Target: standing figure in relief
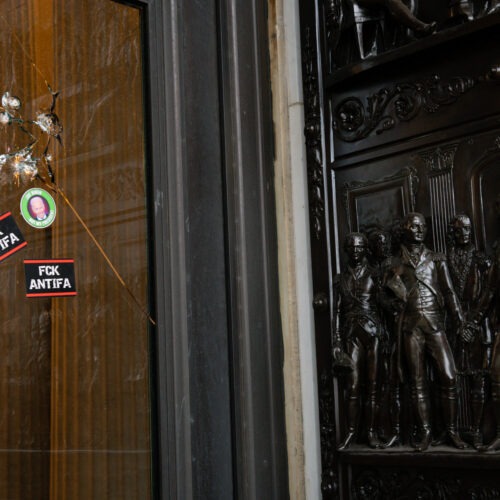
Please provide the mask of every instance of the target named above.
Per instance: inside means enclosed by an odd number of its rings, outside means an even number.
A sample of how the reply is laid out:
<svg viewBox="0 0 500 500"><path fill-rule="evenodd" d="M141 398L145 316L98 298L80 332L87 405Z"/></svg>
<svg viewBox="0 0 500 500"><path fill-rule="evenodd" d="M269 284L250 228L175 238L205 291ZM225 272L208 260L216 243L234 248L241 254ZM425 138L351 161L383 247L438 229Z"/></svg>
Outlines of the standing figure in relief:
<svg viewBox="0 0 500 500"><path fill-rule="evenodd" d="M445 333L445 314L448 309L456 329L462 336L467 336L462 309L454 291L444 255L429 250L424 244L427 229L424 216L419 213L408 213L401 223L403 241L399 254L393 257L387 267L384 283L385 293L394 297L394 307L399 309L398 330L401 360L405 365L410 384L413 413L416 428L412 444L417 451L425 451L431 443L431 414L428 381L427 361L431 362L439 385L442 417L445 425L447 438L453 446L462 449L467 446L460 436L457 429L457 383L456 370L452 352Z"/></svg>
<svg viewBox="0 0 500 500"><path fill-rule="evenodd" d="M472 241L472 231L470 218L464 214L458 214L453 217L449 224L450 245L447 252L448 266L453 284L467 321L472 321L471 315L477 308L482 289L484 278L490 264L487 258L481 253L477 251ZM489 365L488 356L490 344L487 337L487 330L484 324L477 324L473 337L469 343L465 342L461 337L456 337L451 340L458 371L470 380L471 386L471 393L463 393L462 405L468 406L467 398L470 398L473 444L475 448L480 448L482 444L482 435L481 428L485 398L485 375Z"/></svg>
<svg viewBox="0 0 500 500"><path fill-rule="evenodd" d="M364 233L351 233L346 236L344 247L348 258L347 269L335 278L334 287L334 311L336 319L336 326L334 334L333 351L334 362L340 360L344 353L349 357L352 368L347 375L347 409L348 433L339 447L340 451L350 446L357 439L362 403L365 402L365 416L368 445L373 448L379 448L381 444L376 431L378 380L378 368L381 331L378 298L378 283L374 271L367 262L368 243Z"/></svg>
<svg viewBox="0 0 500 500"><path fill-rule="evenodd" d="M480 325L485 317L489 317L490 322L490 326L495 337L493 343L490 372L491 386L491 395L493 406L494 415L496 420L496 436L485 450L494 451L500 450L500 240L497 240L493 246L495 251L492 265L487 278L487 285L484 292L481 297L480 301L473 319L476 325ZM500 194L496 200L496 212L500 218Z"/></svg>
<svg viewBox="0 0 500 500"><path fill-rule="evenodd" d="M388 403L389 428L390 434L384 438L383 448L390 447L401 444L400 431L400 384L398 368L397 347L397 341L395 333L395 319L393 311L389 304L384 304L381 299L381 339L379 369L379 401ZM368 238L372 265L378 278L380 288L384 273L384 266L392 254L392 239L390 231L377 229L370 232ZM379 436L383 436L384 431L384 422L379 421ZM380 420L383 414L380 407L378 414Z"/></svg>

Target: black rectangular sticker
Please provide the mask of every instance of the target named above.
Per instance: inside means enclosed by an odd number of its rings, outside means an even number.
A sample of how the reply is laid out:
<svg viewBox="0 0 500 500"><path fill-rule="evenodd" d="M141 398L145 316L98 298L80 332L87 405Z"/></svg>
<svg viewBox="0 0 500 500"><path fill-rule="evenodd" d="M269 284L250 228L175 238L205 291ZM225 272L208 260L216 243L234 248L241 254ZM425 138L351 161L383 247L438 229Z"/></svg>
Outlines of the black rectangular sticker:
<svg viewBox="0 0 500 500"><path fill-rule="evenodd" d="M46 259L44 260L24 260L25 268L26 290L26 297L54 297L73 296L77 295L76 288L74 268L74 259Z"/></svg>
<svg viewBox="0 0 500 500"><path fill-rule="evenodd" d="M10 211L0 216L0 262L27 245L27 244Z"/></svg>

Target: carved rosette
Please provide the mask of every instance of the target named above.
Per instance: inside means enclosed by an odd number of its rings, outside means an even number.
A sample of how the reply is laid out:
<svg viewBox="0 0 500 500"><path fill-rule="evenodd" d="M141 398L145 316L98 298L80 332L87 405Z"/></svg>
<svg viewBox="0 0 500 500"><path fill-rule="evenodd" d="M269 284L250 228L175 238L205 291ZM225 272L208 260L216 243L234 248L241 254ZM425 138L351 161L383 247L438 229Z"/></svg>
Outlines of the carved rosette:
<svg viewBox="0 0 500 500"><path fill-rule="evenodd" d="M397 84L392 88L384 88L365 98L366 104L360 99L356 97L348 97L342 100L334 109L334 128L338 137L342 140L348 142L353 142L367 137L374 132L378 134L391 129L399 122L410 122L422 112L430 114L438 111L441 107L455 103L460 97L476 85L477 80L469 77L454 77L443 82L438 75L434 75L421 81L411 83L407 82Z"/></svg>
<svg viewBox="0 0 500 500"><path fill-rule="evenodd" d="M310 214L312 231L316 238L319 240L323 229L324 205L323 159L321 137L321 117L318 80L317 73L317 55L315 43L313 41L309 27L305 32L305 39L303 57L305 127L304 131L306 143Z"/></svg>

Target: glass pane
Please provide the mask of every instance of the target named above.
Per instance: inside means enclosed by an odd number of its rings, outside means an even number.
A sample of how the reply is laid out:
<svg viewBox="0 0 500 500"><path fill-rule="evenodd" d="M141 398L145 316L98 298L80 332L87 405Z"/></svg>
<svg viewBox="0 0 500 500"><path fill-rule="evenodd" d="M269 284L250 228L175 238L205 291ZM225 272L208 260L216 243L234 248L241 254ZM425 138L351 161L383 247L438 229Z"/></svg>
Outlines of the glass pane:
<svg viewBox="0 0 500 500"><path fill-rule="evenodd" d="M29 245L0 262L0 297L1 319L0 340L0 397L0 499L148 499L151 495L151 444L149 376L148 319L141 308L148 311L147 215L146 210L143 81L140 10L109 0L2 0L0 54L3 63L0 90L17 96L23 101L19 116L37 139L32 156L42 159L48 136L34 120L42 110L49 113L53 100L46 83L59 92L54 109L63 127L61 144L52 136L48 150L57 185L65 193L67 200L40 180L16 179L9 164L2 166L0 213L11 212ZM74 259L77 296L26 298L25 259ZM57 207L55 222L47 228L30 227L19 213L22 194L35 186L51 192ZM12 153L28 143L31 138L13 123L0 128L0 153ZM106 254L124 283L118 278L102 254ZM92 240L83 225L87 225L101 249ZM41 161L42 178L48 179ZM69 202L81 218L77 218Z"/></svg>

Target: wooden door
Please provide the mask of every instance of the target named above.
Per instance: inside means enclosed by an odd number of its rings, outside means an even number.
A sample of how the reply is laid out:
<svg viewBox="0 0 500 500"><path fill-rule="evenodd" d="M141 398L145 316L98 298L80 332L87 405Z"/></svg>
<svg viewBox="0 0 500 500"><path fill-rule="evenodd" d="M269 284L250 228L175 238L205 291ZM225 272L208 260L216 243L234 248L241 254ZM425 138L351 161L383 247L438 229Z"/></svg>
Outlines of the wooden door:
<svg viewBox="0 0 500 500"><path fill-rule="evenodd" d="M11 211L28 243L26 247L2 262L1 392L3 404L0 414L3 429L0 457L0 498L18 499L25 498L150 498L152 494L151 476L153 469L150 336L148 319L130 296L149 310L148 295L149 287L146 136L144 94L142 13L139 8L113 1L68 2L62 3L49 0L28 0L21 2L3 1L0 49L4 63L3 91L19 97L22 103L19 112L2 103L2 113L11 113L11 121L2 127L1 147L3 156L1 179L2 213ZM74 259L77 296L30 298L26 295L24 259ZM35 187L53 194L57 208L54 224L46 228L34 227L22 219L19 207L22 194ZM49 110L57 114L56 122L62 124L61 141L52 139L46 152L47 138L34 121ZM40 175L33 177L19 167L29 150ZM120 283L105 259L104 253L120 273L130 293ZM43 157L50 153L54 178L49 177ZM50 90L60 91L56 102ZM99 245L89 237L86 226Z"/></svg>

